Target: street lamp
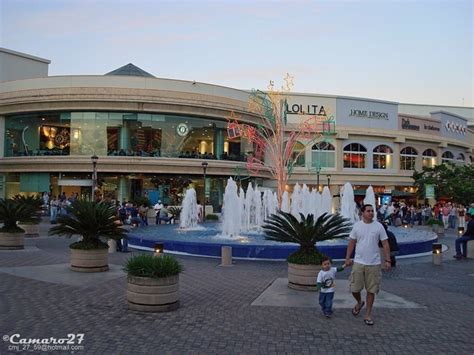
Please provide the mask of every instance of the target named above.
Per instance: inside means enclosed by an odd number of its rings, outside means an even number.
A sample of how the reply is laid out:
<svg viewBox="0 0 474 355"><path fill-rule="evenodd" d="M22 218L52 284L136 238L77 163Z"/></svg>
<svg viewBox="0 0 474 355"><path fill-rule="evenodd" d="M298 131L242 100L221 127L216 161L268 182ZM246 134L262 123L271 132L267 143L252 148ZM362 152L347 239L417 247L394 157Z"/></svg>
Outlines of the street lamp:
<svg viewBox="0 0 474 355"><path fill-rule="evenodd" d="M94 202L95 198L95 191L97 187L97 168L98 156L94 154L91 158L91 159L93 166L92 185L92 199Z"/></svg>
<svg viewBox="0 0 474 355"><path fill-rule="evenodd" d="M319 166L319 163L317 167L316 166L317 182L317 190L319 193L320 189L320 178L321 166Z"/></svg>
<svg viewBox="0 0 474 355"><path fill-rule="evenodd" d="M208 165L208 163L206 162L202 162L203 173L204 181L203 188L204 186L204 192L203 209L203 222L205 222L205 216L206 198L206 173Z"/></svg>

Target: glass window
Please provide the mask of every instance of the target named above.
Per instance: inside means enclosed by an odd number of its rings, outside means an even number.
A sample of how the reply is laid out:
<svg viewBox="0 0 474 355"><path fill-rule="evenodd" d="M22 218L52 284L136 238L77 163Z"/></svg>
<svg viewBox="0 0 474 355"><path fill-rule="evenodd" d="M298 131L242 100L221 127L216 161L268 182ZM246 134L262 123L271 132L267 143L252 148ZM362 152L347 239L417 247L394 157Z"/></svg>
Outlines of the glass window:
<svg viewBox="0 0 474 355"><path fill-rule="evenodd" d="M414 170L416 166L416 159L418 155L418 153L414 148L410 147L405 147L407 148L403 148L400 152L400 169L403 170Z"/></svg>
<svg viewBox="0 0 474 355"><path fill-rule="evenodd" d="M292 156L292 161L294 162L294 166L297 167L304 167L305 165L305 158L304 145L297 141L293 149Z"/></svg>
<svg viewBox="0 0 474 355"><path fill-rule="evenodd" d="M375 147L373 151L373 168L376 169L390 169L392 168L393 156L393 149L386 145L380 145L376 147Z"/></svg>
<svg viewBox="0 0 474 355"><path fill-rule="evenodd" d="M335 147L331 144L327 142L320 142L312 146L311 159L312 163L312 167L331 168L335 168Z"/></svg>
<svg viewBox="0 0 474 355"><path fill-rule="evenodd" d="M431 168L435 166L436 162L437 153L432 149L426 149L422 154L422 166L424 167Z"/></svg>
<svg viewBox="0 0 474 355"><path fill-rule="evenodd" d="M443 164L445 162L452 162L454 160L454 156L452 152L448 151L445 151L442 155L442 160Z"/></svg>
<svg viewBox="0 0 474 355"><path fill-rule="evenodd" d="M351 168L362 169L366 167L366 161L367 149L363 145L356 143L345 145L344 149L343 160L344 164L344 168Z"/></svg>
<svg viewBox="0 0 474 355"><path fill-rule="evenodd" d="M465 161L465 157L463 153L459 153L456 159L458 163L464 163Z"/></svg>
<svg viewBox="0 0 474 355"><path fill-rule="evenodd" d="M38 156L61 155L68 155L70 152L70 122L69 117L57 113L51 114L33 113L35 114L7 116L5 120L5 135L4 144L5 156Z"/></svg>

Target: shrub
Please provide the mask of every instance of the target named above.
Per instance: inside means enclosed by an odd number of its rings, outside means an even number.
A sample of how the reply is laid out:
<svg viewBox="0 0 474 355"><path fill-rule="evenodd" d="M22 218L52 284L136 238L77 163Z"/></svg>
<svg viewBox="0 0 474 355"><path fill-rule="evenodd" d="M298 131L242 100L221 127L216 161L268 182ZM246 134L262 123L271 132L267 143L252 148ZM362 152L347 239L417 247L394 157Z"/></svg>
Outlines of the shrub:
<svg viewBox="0 0 474 355"><path fill-rule="evenodd" d="M441 225L442 227L443 223L443 222L436 219L430 218L432 219L430 219L425 223L428 225Z"/></svg>
<svg viewBox="0 0 474 355"><path fill-rule="evenodd" d="M129 274L127 275L140 277L161 278L177 275L183 270L182 265L173 256L169 255L156 256L149 254L142 254L129 258L123 270Z"/></svg>
<svg viewBox="0 0 474 355"><path fill-rule="evenodd" d="M219 217L217 215L213 214L209 214L207 215L206 215L205 219L211 221L218 221L219 219Z"/></svg>

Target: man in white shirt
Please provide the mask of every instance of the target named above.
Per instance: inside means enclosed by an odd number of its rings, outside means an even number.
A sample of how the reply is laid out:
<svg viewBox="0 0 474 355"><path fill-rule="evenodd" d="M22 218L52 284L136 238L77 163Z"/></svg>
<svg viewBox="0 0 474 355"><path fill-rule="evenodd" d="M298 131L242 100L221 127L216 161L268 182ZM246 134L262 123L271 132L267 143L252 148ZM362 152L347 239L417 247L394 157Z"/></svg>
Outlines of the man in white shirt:
<svg viewBox="0 0 474 355"><path fill-rule="evenodd" d="M158 224L159 224L160 211L163 207L162 201L160 199L157 204L154 205L154 210L156 214L156 218L155 223Z"/></svg>
<svg viewBox="0 0 474 355"><path fill-rule="evenodd" d="M351 291L357 303L352 310L352 315L357 316L365 304L361 299L361 290L365 287L367 294L366 300L367 306L364 321L365 324L370 326L374 324L371 316L375 295L379 291L381 279L381 261L378 243L382 242L385 257L384 264L386 272L391 269L390 250L387 235L382 225L378 221L373 221L374 213L374 208L371 204L366 204L361 207L362 216L362 220L355 223L349 237L349 242L346 253L345 266L353 265L350 280L350 285ZM355 247L355 256L353 261L350 260Z"/></svg>

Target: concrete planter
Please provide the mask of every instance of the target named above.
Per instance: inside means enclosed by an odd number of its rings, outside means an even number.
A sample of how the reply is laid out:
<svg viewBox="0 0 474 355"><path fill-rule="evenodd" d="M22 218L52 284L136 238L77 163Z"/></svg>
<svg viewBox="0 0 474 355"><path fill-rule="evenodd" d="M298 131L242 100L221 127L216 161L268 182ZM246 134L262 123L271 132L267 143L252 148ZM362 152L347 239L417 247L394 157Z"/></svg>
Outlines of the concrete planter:
<svg viewBox="0 0 474 355"><path fill-rule="evenodd" d="M317 291L316 283L317 275L321 269L321 266L317 265L303 265L288 263L288 286L293 289L308 291Z"/></svg>
<svg viewBox="0 0 474 355"><path fill-rule="evenodd" d="M23 232L17 233L10 233L0 232L0 250L11 250L24 249L24 234Z"/></svg>
<svg viewBox="0 0 474 355"><path fill-rule="evenodd" d="M18 226L24 230L25 231L24 236L27 237L39 237L39 224L19 224Z"/></svg>
<svg viewBox="0 0 474 355"><path fill-rule="evenodd" d="M128 276L127 292L126 295L129 309L131 310L145 312L164 312L176 310L179 306L179 275L159 279L143 277Z"/></svg>
<svg viewBox="0 0 474 355"><path fill-rule="evenodd" d="M87 250L75 249L71 249L71 264L70 268L72 271L83 272L101 272L109 270L108 263L108 249L99 249Z"/></svg>

